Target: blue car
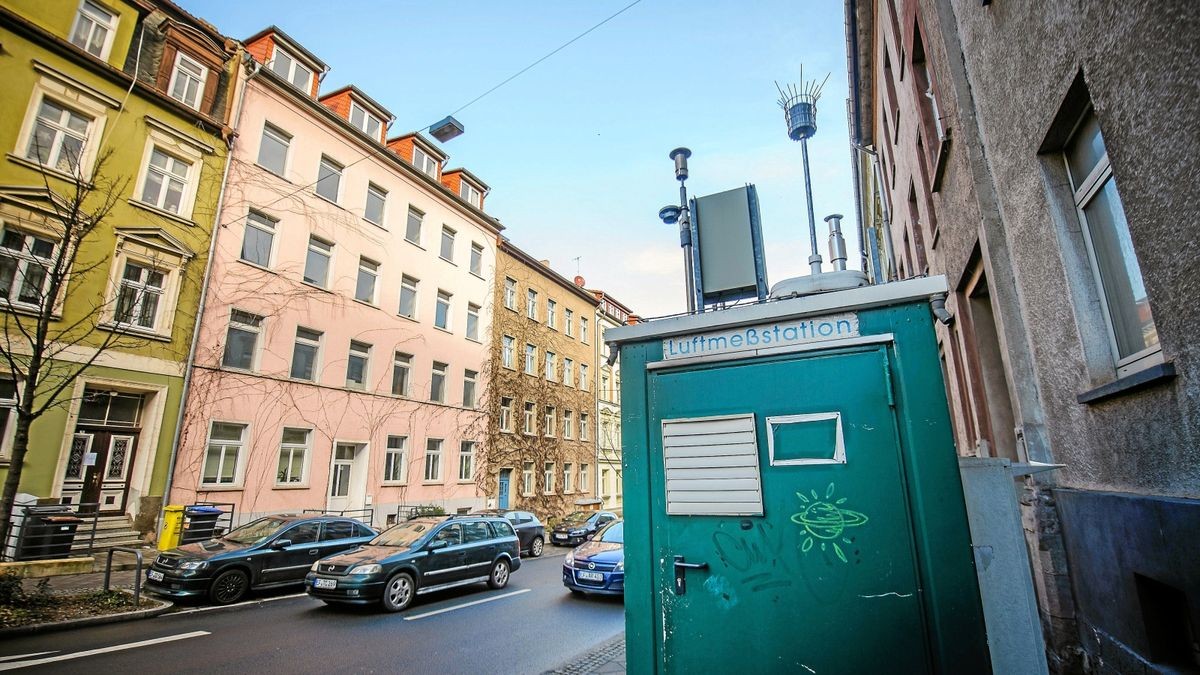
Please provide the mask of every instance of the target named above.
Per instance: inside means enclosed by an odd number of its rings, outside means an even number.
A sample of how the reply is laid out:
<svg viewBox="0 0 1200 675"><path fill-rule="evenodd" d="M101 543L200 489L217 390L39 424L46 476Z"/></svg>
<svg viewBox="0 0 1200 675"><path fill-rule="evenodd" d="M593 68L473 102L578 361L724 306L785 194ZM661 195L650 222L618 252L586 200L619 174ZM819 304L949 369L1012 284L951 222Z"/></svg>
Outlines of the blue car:
<svg viewBox="0 0 1200 675"><path fill-rule="evenodd" d="M624 583L623 521L618 520L607 525L595 535L566 555L563 564L563 583L574 594L591 593L613 595L623 595Z"/></svg>

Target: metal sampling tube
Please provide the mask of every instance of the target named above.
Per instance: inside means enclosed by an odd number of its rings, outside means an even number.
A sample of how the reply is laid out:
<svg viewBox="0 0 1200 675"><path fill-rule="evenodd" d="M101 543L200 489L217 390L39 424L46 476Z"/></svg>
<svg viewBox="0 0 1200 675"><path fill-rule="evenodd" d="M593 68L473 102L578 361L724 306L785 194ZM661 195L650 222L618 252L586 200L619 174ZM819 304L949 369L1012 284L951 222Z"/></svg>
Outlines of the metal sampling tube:
<svg viewBox="0 0 1200 675"><path fill-rule="evenodd" d="M847 254L846 244L841 229L841 220L843 216L840 214L833 214L828 216L824 220L828 224L830 232L828 245L830 257L835 271L839 271L846 270Z"/></svg>

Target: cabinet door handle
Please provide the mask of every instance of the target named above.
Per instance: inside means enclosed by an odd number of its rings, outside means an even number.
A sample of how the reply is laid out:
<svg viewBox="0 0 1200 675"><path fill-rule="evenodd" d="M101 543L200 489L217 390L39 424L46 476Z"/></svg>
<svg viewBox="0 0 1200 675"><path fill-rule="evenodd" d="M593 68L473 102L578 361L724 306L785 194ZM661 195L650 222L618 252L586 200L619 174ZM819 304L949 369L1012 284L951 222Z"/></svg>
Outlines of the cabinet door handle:
<svg viewBox="0 0 1200 675"><path fill-rule="evenodd" d="M686 578L685 574L687 569L706 570L709 565L705 562L693 563L685 562L684 556L680 555L673 556L674 578L674 591L676 595L681 596L686 593Z"/></svg>

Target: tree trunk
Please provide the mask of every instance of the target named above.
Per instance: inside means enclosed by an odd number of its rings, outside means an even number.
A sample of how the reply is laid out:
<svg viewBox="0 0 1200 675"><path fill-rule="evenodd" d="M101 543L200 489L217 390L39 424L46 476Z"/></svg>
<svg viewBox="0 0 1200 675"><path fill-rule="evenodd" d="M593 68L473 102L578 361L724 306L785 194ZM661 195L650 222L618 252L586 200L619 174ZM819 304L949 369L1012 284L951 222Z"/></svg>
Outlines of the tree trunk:
<svg viewBox="0 0 1200 675"><path fill-rule="evenodd" d="M10 463L3 490L3 494L0 498L0 553L6 548L10 532L13 507L23 471L25 456L28 450L29 432L32 420L19 409L18 414ZM22 400L22 407L26 403Z"/></svg>

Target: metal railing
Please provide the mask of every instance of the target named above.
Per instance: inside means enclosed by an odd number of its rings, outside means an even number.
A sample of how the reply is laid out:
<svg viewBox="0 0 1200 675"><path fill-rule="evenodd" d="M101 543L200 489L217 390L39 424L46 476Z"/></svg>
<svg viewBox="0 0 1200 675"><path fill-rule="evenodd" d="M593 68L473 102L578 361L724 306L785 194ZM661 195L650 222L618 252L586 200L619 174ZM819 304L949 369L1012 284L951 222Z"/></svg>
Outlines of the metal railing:
<svg viewBox="0 0 1200 675"><path fill-rule="evenodd" d="M357 520L369 526L373 526L374 508L364 508L362 509L332 510L326 509L304 509L301 513L310 513L341 516Z"/></svg>
<svg viewBox="0 0 1200 675"><path fill-rule="evenodd" d="M119 546L113 547L108 550L103 589L107 593L110 589L110 582L112 567L113 554L117 552L130 553L136 555L136 564L134 580L134 594L135 606L140 606L140 596L143 562L142 550Z"/></svg>
<svg viewBox="0 0 1200 675"><path fill-rule="evenodd" d="M54 504L19 507L20 514L13 518L7 539L0 548L0 559L8 561L27 561L57 559L91 555L94 546L99 515L99 504L93 503L78 504ZM86 546L80 546L76 542L86 537Z"/></svg>

